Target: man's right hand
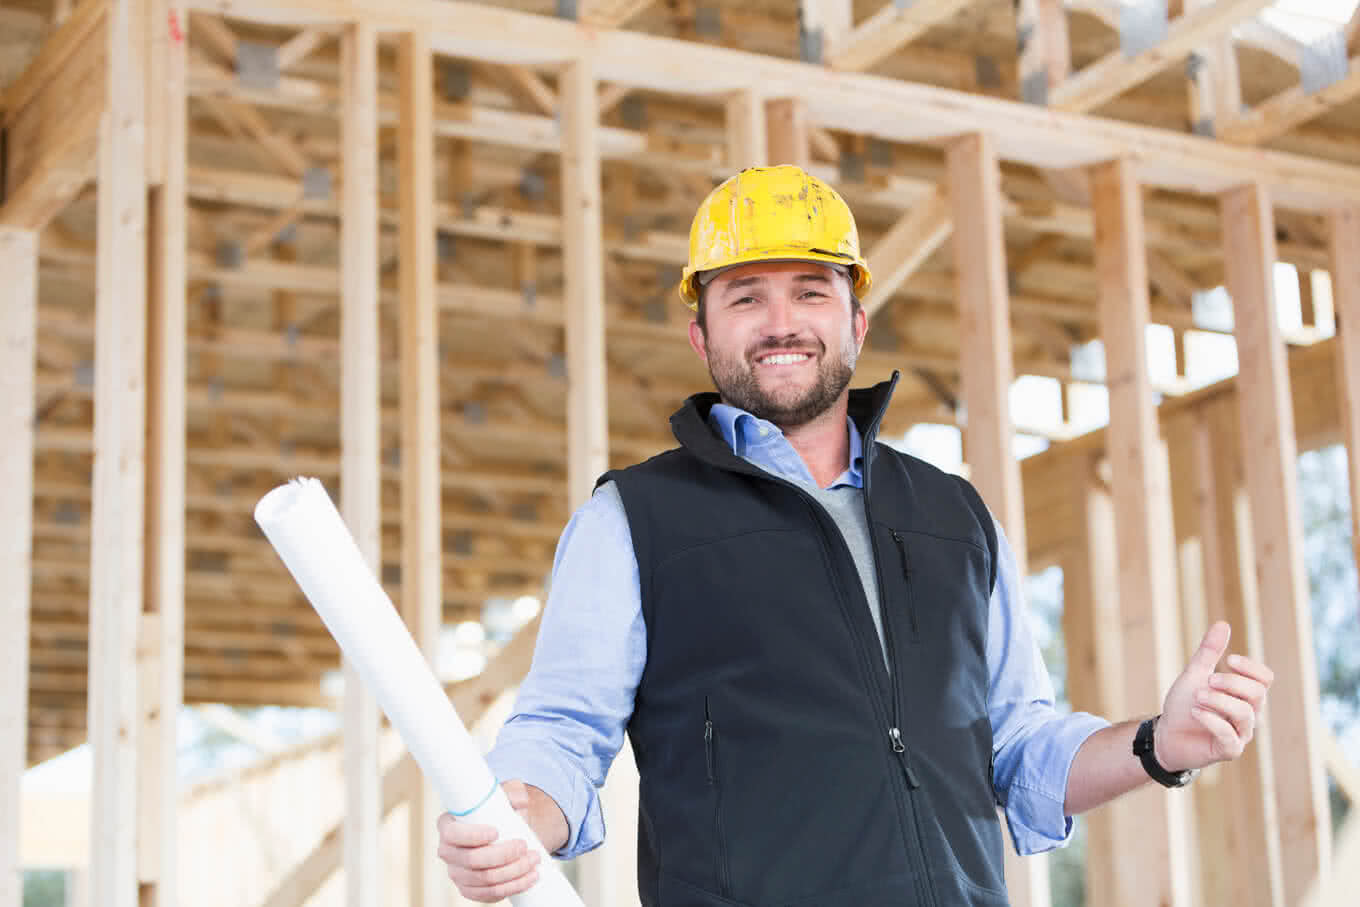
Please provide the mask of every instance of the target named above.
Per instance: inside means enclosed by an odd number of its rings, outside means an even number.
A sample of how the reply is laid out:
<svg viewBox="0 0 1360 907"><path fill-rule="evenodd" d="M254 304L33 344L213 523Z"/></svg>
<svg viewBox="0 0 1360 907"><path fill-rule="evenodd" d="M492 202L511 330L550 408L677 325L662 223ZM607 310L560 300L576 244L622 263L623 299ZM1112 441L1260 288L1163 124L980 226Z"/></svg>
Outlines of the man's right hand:
<svg viewBox="0 0 1360 907"><path fill-rule="evenodd" d="M498 841L498 832L493 826L461 821L446 813L437 820L440 839L439 856L447 865L448 874L463 896L477 902L492 903L527 890L537 882L540 856L521 839ZM569 832L566 818L556 803L540 789L511 779L501 785L512 806L533 830L550 854L566 844Z"/></svg>

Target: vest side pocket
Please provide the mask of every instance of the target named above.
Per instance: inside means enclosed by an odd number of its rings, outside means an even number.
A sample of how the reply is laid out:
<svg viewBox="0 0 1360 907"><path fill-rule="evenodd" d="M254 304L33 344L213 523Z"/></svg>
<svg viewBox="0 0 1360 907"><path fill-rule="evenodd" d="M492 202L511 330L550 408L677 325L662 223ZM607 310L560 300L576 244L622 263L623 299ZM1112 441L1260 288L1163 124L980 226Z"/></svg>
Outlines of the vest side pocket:
<svg viewBox="0 0 1360 907"><path fill-rule="evenodd" d="M720 885L720 893L724 898L730 897L731 891L730 875L722 808L722 786L719 781L716 751L716 736L714 723L712 718L709 697L705 696L704 705L704 739L707 782L713 791L714 811L714 842L717 858L717 874Z"/></svg>

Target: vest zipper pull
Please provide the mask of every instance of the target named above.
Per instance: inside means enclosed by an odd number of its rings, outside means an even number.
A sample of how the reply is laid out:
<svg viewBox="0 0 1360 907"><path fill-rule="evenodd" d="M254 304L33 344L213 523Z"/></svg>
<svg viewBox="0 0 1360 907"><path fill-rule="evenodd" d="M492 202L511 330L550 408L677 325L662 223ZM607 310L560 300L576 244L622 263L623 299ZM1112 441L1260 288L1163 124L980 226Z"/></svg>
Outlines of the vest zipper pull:
<svg viewBox="0 0 1360 907"><path fill-rule="evenodd" d="M894 726L889 728L888 732L894 753L898 754L902 762L910 789L916 789L920 787L920 783L910 764L905 745L902 741L900 729Z"/></svg>

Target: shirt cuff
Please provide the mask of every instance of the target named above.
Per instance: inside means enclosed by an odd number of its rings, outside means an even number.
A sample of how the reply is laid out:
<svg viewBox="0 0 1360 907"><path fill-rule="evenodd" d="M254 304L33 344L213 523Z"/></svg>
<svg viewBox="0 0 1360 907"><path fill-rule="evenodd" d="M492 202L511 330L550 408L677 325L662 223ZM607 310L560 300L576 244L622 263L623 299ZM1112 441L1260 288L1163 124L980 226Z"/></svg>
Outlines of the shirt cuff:
<svg viewBox="0 0 1360 907"><path fill-rule="evenodd" d="M1056 719L1044 734L1029 739L1027 749L1040 745L1042 754L1026 752L1021 758L1021 764L1006 793L1004 808L1015 851L1022 856L1040 853L1066 845L1072 833L1073 821L1064 811L1068 778L1076 752L1093 733L1110 725L1105 719L1086 713L1076 713Z"/></svg>
<svg viewBox="0 0 1360 907"><path fill-rule="evenodd" d="M574 761L545 741L518 741L497 744L487 756L487 761L498 781L519 780L542 790L558 805L566 818L569 830L567 844L551 855L564 860L572 859L598 847L604 840L605 828L597 791Z"/></svg>

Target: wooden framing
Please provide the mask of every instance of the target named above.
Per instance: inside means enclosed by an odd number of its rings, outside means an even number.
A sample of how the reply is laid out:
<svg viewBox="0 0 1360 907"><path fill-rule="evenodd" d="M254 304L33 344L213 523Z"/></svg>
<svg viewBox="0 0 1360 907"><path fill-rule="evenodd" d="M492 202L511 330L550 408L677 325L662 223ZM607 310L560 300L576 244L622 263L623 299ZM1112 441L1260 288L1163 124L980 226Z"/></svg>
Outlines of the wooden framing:
<svg viewBox="0 0 1360 907"><path fill-rule="evenodd" d="M1329 222L1329 249L1331 261L1332 297L1337 320L1342 436L1347 448L1352 507L1352 531L1353 549L1360 560L1360 208L1349 207L1333 212Z"/></svg>
<svg viewBox="0 0 1360 907"><path fill-rule="evenodd" d="M1076 543L1067 546L1062 562L1064 599L1062 621L1067 660L1067 694L1073 709L1099 715L1127 715L1123 694L1123 647L1114 635L1101 629L1120 625L1118 585L1109 579L1118 573L1119 554L1114 511L1108 480L1101 472L1102 457L1096 454L1076 459L1074 516ZM1086 896L1091 904L1118 904L1116 864L1130 830L1120 827L1115 810L1107 806L1086 814L1087 854L1085 874Z"/></svg>
<svg viewBox="0 0 1360 907"><path fill-rule="evenodd" d="M1246 149L1136 124L1155 90L1122 91L1183 55L1230 47L1226 29L1254 3L1185 4L1163 45L1112 67L1088 95L1096 65L1068 80L1065 3L1023 0L1021 28L1037 22L1018 60L987 60L937 45L966 28L996 34L994 13L953 0L884 9L852 32L845 0L802 0L804 31L819 31L829 67L720 45L768 11L723 9L724 35L710 44L614 28L645 2L592 6L576 22L456 1L195 0L193 65L165 50L190 20L159 0L121 26L127 5L81 3L0 99L9 148L0 223L42 229L38 401L59 415L35 429L31 573L34 593L30 752L51 753L81 736L72 723L46 726L56 697L78 695L120 665L134 696L139 846L133 857L140 903L161 903L174 886L173 815L167 813L167 716L181 698L326 704L312 677L336 655L262 545L239 532L266 472L309 472L344 480L346 518L371 541L375 565L401 570L400 599L428 641L442 605L469 617L492 591L537 591L558 525L606 467L670 445L658 417L702 375L681 372L683 313L654 305L685 249L675 212L736 165L793 161L835 181L857 213L878 283L866 306L883 326L860 365L860 381L902 366L940 374L943 400L963 376L970 464L1022 558L1068 560L1070 598L1117 606L1080 558L1111 558L1108 471L1120 503L1120 550L1161 565L1134 585L1165 585L1174 560L1126 546L1129 476L1144 493L1133 531L1153 548L1165 501L1164 453L1146 403L1117 404L1108 464L1088 438L1059 448L1070 470L1021 495L1004 411L1013 372L1075 380L1065 350L1106 322L1114 397L1149 394L1114 363L1141 358L1138 328L1150 319L1173 327L1183 376L1194 291L1223 281L1224 257L1204 250L1232 220L1179 191L1237 196L1250 183L1283 208L1277 253L1307 271L1329 268L1342 324L1339 387L1349 417L1360 390L1352 353L1360 170L1294 154ZM1224 812L1197 839L1246 868L1231 889L1204 875L1203 889L1243 903L1292 903L1311 858L1295 829L1318 817L1313 776L1289 790L1264 732L1246 758L1218 780ZM1220 407L1199 396L1167 410L1199 415L1202 580L1186 537L1184 584L1214 588L1250 651L1256 585L1224 547L1262 546L1224 476L1232 452ZM87 318L79 295L98 285L102 307L141 298L109 275L134 270L147 259L146 456L110 481L108 443L134 443L102 423L93 441L79 414L94 396L100 414L130 412L134 389L78 378L91 353L133 349L135 341ZM1354 93L1352 77L1309 99L1278 91L1230 131L1231 79L1213 60L1195 80L1194 110L1232 140L1347 153L1343 111L1303 131L1294 127ZM140 181L104 164L98 246L82 228L99 120L146 129ZM1117 691L1138 674L1071 608L1068 634L1105 701L1089 708L1118 717L1143 708ZM137 557L145 579L136 626L107 627L114 557ZM409 796L410 778L389 772L379 796L372 764L349 775L366 826ZM1093 232L1084 197L1044 173L1114 173L1119 198ZM1276 364L1267 405L1243 356L1244 400L1276 420L1245 427L1246 451L1284 435ZM1016 95L1017 69L1083 109L1101 103L1120 123L996 99ZM399 40L402 95L378 93L377 64L355 58L356 38ZM328 837L273 903L297 902L339 864L340 834ZM1279 546L1262 573L1260 600L1293 583L1289 607L1262 615L1267 628L1306 612ZM376 172L378 128L397 136L401 204L377 205ZM1119 824L1105 811L1092 818L1092 879L1114 877ZM126 120L130 64L149 99L191 80L193 123L175 122L174 91ZM893 424L953 417L910 375ZM274 87L247 84L231 69L262 40L281 70ZM1023 509L1050 506L1055 483L1086 502L1082 519L1022 521ZM114 232L110 205L135 206L138 191L149 205L143 246ZM1273 449L1251 484L1255 508L1289 508L1288 492L1256 501L1290 451ZM602 906L632 885L616 866L584 870ZM965 209L956 238L982 266L949 269L934 253ZM345 198L300 197L298 181L315 168L330 168ZM412 887L443 885L426 843L413 844ZM1306 678L1272 696L1272 725L1307 700ZM1283 675L1310 659L1296 631L1285 651L1264 653ZM973 94L900 81L927 63ZM93 572L81 565L86 528L68 519L94 501ZM400 407L377 398L377 373L403 368ZM338 402L345 416L340 447L310 414ZM562 149L561 207L543 198L544 172ZM424 800L411 816L411 840L429 835L436 804ZM1243 279L1242 228L1233 221L1226 269ZM111 26L132 31L133 62L109 52ZM276 306L269 328L238 314L271 294ZM146 474L141 514L110 510ZM609 793L612 842L630 841L615 790ZM106 131L105 154L139 157L120 129ZM110 850L90 878L95 892L123 865ZM341 221L341 273L319 254ZM95 492L80 480L92 450L106 464ZM295 262L277 250L281 230L307 238ZM1044 897L1038 870L1015 890L1016 903ZM175 152L194 143L196 171L175 177ZM433 142L449 143L447 179L434 177ZM280 679L234 672L243 651ZM465 97L447 71L429 72L433 59L470 76ZM341 140L315 125L341 111L347 122ZM127 769L116 748L100 754L108 771ZM268 390L242 377L259 368L275 377ZM213 243L239 246L245 258L231 263ZM503 464L487 452L513 449L527 458ZM105 779L97 816L115 814ZM361 887L375 884L359 862L349 872ZM1148 223L1130 210L1145 187ZM314 421L306 440L292 441L291 426ZM1105 263L1091 276L1092 232ZM90 664L65 648L88 641ZM463 335L495 341L463 351ZM1138 411L1133 447L1121 432ZM436 365L435 338L454 351ZM118 579L115 605L134 596ZM341 35L341 66L327 42Z"/></svg>
<svg viewBox="0 0 1360 907"><path fill-rule="evenodd" d="M1069 77L1071 70L1071 53L1064 0L1019 0L1016 10L1018 34L1021 98L1032 103L1046 104L1051 91Z"/></svg>
<svg viewBox="0 0 1360 907"><path fill-rule="evenodd" d="M1207 413L1196 413L1190 429L1195 481L1196 519L1202 562L1205 623L1224 618L1235 630L1234 650L1265 660L1260 604L1250 564L1251 528L1243 486L1242 455L1235 440L1239 434L1237 414L1229 407L1219 406ZM1276 907L1284 903L1273 767L1274 741L1269 723L1257 729L1252 745L1230 772L1223 769L1205 787L1212 808L1202 809L1201 834L1205 901Z"/></svg>
<svg viewBox="0 0 1360 907"><path fill-rule="evenodd" d="M1074 111L1094 110L1167 67L1183 60L1195 51L1270 4L1271 0L1221 0L1195 9L1188 4L1184 13L1171 22L1163 39L1155 45L1130 56L1119 50L1084 68L1056 87L1049 102L1059 109Z"/></svg>
<svg viewBox="0 0 1360 907"><path fill-rule="evenodd" d="M349 25L341 35L342 53L343 155L341 295L341 512L363 555L376 570L380 562L380 505L378 260L377 35L370 25L362 21ZM377 744L379 714L354 665L346 663L344 693L346 804L344 843L347 904L351 907L377 907L382 901L379 873L381 806Z"/></svg>
<svg viewBox="0 0 1360 907"><path fill-rule="evenodd" d="M1284 349L1275 312L1272 269L1276 257L1274 224L1268 191L1259 184L1249 184L1222 195L1228 291L1234 302L1240 373L1241 438L1252 517L1252 532L1260 600L1270 604L1261 610L1265 653L1276 674L1270 717L1272 739L1281 742L1274 761L1274 780L1279 812L1285 903L1298 902L1313 879L1330 873L1330 831L1321 751L1317 680L1307 588L1303 567L1300 517L1297 504L1296 469L1297 448Z"/></svg>
<svg viewBox="0 0 1360 907"><path fill-rule="evenodd" d="M990 133L1000 159L1050 168L1081 166L1129 154L1136 162L1140 181L1201 193L1218 193L1251 178L1268 186L1278 203L1305 208L1326 208L1360 197L1360 174L1352 168L1289 154L1235 148L1204 139L1141 126L1082 116L877 76L827 71L823 68L732 49L671 40L634 32L583 29L575 23L454 0L421 0L377 7L350 0L233 0L231 14L302 26L361 17L379 31L428 30L434 52L489 61L558 64L588 56L598 79L676 94L733 93L755 84L798 85L812 122L822 127L871 134L890 141L926 142L982 129ZM195 8L216 9L221 0L192 0ZM883 113L911 109L911 118ZM1196 29L1194 45L1206 37Z"/></svg>
<svg viewBox="0 0 1360 907"><path fill-rule="evenodd" d="M145 82L134 49L132 0L113 0L107 8L107 111L100 128L97 267L94 460L91 517L89 672L89 735L95 754L93 776L90 886L109 907L134 907L139 897L136 838L125 831L137 820L137 733L140 720L137 660L144 580L143 558L146 376L147 196L142 136Z"/></svg>
<svg viewBox="0 0 1360 907"><path fill-rule="evenodd" d="M29 642L34 468L34 380L37 333L38 273L38 234L32 231L0 226L0 272L8 276L3 286L4 344L7 365L0 380L0 433L8 440L0 449L4 521L0 524L0 570L7 593L3 605L3 624L7 628L0 657L0 739L5 740L0 755L0 907L20 907L23 899L20 857L20 781L26 764L28 720Z"/></svg>
<svg viewBox="0 0 1360 907"><path fill-rule="evenodd" d="M861 23L853 27L841 41L834 45L828 61L833 68L849 71L861 71L869 69L935 25L945 21L967 6L972 0L919 0L909 4L888 3Z"/></svg>
<svg viewBox="0 0 1360 907"><path fill-rule="evenodd" d="M402 605L405 617L420 648L432 663L436 658L442 617L442 556L437 304L435 283L437 275L434 198L429 188L434 185L433 66L427 35L413 31L400 37L399 58L401 125L399 130L400 234L400 311L401 411ZM442 810L434 789L422 780L407 809L410 871L409 903L414 907L438 904L448 883L438 864L428 856L437 849L436 822Z"/></svg>
<svg viewBox="0 0 1360 907"><path fill-rule="evenodd" d="M962 401L968 413L964 431L964 451L974 484L1004 530L1016 557L1019 576L1026 576L1027 566L1023 495L1018 464L1011 449L1013 429L1009 411L1009 389L1013 377L1009 305L1007 289L999 168L993 144L986 134L972 134L956 140L946 151L950 198L955 226L953 245L962 348L970 351L961 364ZM1012 903L1025 907L1050 901L1046 857L1036 856L1020 860L1009 847L1006 851L1006 878Z"/></svg>
<svg viewBox="0 0 1360 907"><path fill-rule="evenodd" d="M178 715L183 700L184 664L186 405L186 227L187 137L186 51L183 33L170 34L171 14L182 15L172 2L152 3L144 24L157 66L147 68L147 107L156 109L156 129L148 128L147 178L153 183L148 199L147 475L155 478L146 485L146 594L139 627L138 678L141 713L138 731L138 825L139 903L145 907L167 907L179 901L178 861Z"/></svg>
<svg viewBox="0 0 1360 907"><path fill-rule="evenodd" d="M1173 524L1170 479L1165 448L1159 432L1147 369L1146 330L1149 322L1141 192L1128 162L1122 159L1090 169L1090 181L1096 232L1096 262L1100 283L1101 332L1105 347L1110 402L1109 451L1112 495L1120 555L1118 560L1119 608L1124 671L1123 706L1133 714L1155 714L1181 665L1174 548L1166 529ZM1187 905L1191 899L1189 835L1184 803L1151 788L1129 795L1117 805L1125 827L1142 830L1124 841L1116 868L1120 897L1130 903L1151 893L1160 904Z"/></svg>

